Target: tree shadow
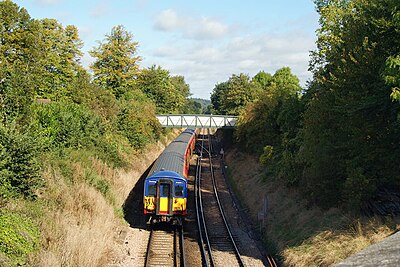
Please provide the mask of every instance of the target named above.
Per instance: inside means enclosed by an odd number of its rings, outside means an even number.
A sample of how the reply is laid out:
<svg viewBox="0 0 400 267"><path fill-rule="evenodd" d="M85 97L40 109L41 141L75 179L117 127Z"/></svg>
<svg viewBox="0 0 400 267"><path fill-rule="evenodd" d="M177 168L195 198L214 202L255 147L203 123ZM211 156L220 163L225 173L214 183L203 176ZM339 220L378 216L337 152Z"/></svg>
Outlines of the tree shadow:
<svg viewBox="0 0 400 267"><path fill-rule="evenodd" d="M144 182L155 161L146 169L146 170L141 176L132 189L129 194L123 205L124 218L129 224L133 228L146 229L148 228L145 221L145 217L143 213L143 198Z"/></svg>

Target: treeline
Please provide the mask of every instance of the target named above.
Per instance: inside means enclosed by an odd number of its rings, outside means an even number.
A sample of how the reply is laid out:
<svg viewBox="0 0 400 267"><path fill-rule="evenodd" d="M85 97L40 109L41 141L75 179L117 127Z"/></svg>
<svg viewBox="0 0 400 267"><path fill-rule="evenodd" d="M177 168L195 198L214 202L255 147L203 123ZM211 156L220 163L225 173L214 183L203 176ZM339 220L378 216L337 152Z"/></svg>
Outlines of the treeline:
<svg viewBox="0 0 400 267"><path fill-rule="evenodd" d="M28 253L38 247L39 230L31 223L29 218L40 216L37 212L32 211L28 216L20 204L9 204L23 200L35 202L39 193L45 191L47 181L42 176L44 169L58 169L66 180L71 181L73 166L81 160L88 162L92 159L98 159L113 168L127 168L133 165L129 160L129 154L139 152L148 144L158 140L163 131L154 114L159 113L172 113L191 112L196 105L189 99L190 89L183 76L172 76L169 71L157 66L146 68L140 68L141 57L137 54L138 43L134 41L133 35L122 26L116 26L89 52L95 60L90 67L92 74L81 65L82 48L83 42L79 39L77 27L70 25L64 26L54 19L32 19L28 11L9 0L0 1L0 219L0 265L18 265L26 263ZM99 191L111 202L113 198L110 194L110 182L100 176L86 175L87 183Z"/></svg>
<svg viewBox="0 0 400 267"><path fill-rule="evenodd" d="M171 76L169 71L157 66L142 69L139 64L142 59L137 54L137 42L133 41L133 36L121 26L112 27L111 32L89 52L95 60L90 67L93 72L93 78L80 63L82 42L79 38L77 27L69 25L65 27L53 19L32 19L26 10L11 1L0 1L1 28L0 33L0 150L1 193L3 197L15 191L27 195L32 193L33 184L37 183L39 166L35 163L35 156L41 152L67 148L78 148L93 146L107 160L116 165L122 164L117 154L119 140L123 139L136 149L141 149L147 144L158 139L162 130L155 117L156 113L168 113L191 112L194 106L193 100L188 100L190 89L183 76Z"/></svg>
<svg viewBox="0 0 400 267"><path fill-rule="evenodd" d="M400 108L399 104L400 86L400 2L396 0L376 0L372 1L356 0L347 1L339 0L316 0L315 4L320 17L320 27L317 32L317 49L311 53L310 69L313 73L313 78L303 92L297 79L288 68L282 68L273 75L261 72L251 79L245 75L233 75L228 81L216 85L212 94L212 102L215 110L223 114L233 114L240 115L236 136L238 142L245 150L258 154L268 174L284 180L287 185L299 188L307 198L323 207L341 207L357 211L381 188L399 188L400 182Z"/></svg>

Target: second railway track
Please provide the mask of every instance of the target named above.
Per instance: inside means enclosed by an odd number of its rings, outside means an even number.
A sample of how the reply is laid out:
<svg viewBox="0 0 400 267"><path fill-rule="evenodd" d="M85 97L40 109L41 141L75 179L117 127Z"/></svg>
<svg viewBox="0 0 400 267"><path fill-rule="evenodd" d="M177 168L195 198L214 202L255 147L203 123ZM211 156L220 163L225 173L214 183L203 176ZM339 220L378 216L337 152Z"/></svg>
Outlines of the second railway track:
<svg viewBox="0 0 400 267"><path fill-rule="evenodd" d="M244 264L234 238L224 214L223 208L218 197L218 192L214 178L214 173L212 159L212 147L209 138L209 134L203 136L201 147L200 157L198 163L198 172L196 175L197 182L196 195L197 207L199 211L197 212L199 219L198 218L201 245L204 249L203 256L203 266L244 266Z"/></svg>

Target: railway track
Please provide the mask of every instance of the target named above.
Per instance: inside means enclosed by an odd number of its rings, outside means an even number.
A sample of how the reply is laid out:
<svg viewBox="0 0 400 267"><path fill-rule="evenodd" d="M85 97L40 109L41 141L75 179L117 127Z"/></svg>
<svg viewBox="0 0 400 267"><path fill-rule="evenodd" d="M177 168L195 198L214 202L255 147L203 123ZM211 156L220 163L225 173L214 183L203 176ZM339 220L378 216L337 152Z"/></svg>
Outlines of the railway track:
<svg viewBox="0 0 400 267"><path fill-rule="evenodd" d="M193 189L194 195L192 212L192 220L188 220L185 225L185 230L192 229L187 232L187 240L183 240L183 228L166 224L151 225L148 242L144 260L144 266L185 266L184 242L190 252L186 258L188 265L195 266L266 266L277 267L272 257L263 257L255 252L259 250L252 243L250 231L245 230L242 226L247 224L243 222L232 204L233 201L221 172L221 160L215 158L209 134L199 135L200 148L195 171L193 169ZM190 233L196 233L196 220L198 233L198 245L195 236L190 236Z"/></svg>
<svg viewBox="0 0 400 267"><path fill-rule="evenodd" d="M219 199L218 192L215 180L212 159L212 145L209 139L210 135L208 132L206 138L202 137L200 156L198 160L196 175L196 187L195 192L197 217L200 243L202 251L203 266L244 266L243 260L236 244L234 236L225 217L224 210Z"/></svg>
<svg viewBox="0 0 400 267"><path fill-rule="evenodd" d="M154 226L153 224L150 234L146 255L145 266L147 267L164 266L183 267L185 266L184 247L184 243L183 226L172 226L168 225Z"/></svg>

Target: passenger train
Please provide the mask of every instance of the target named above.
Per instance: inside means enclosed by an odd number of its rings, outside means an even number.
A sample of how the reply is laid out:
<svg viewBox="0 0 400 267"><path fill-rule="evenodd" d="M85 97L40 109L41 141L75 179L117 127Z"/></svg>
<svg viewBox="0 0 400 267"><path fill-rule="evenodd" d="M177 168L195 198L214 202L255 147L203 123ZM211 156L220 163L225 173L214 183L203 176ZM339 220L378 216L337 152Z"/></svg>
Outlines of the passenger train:
<svg viewBox="0 0 400 267"><path fill-rule="evenodd" d="M187 179L189 170L190 160L195 150L196 134L196 129L185 129L174 141L170 143L155 162L144 182L144 195L143 199L144 207L144 212L147 223L168 222L175 224L181 224L187 212Z"/></svg>

